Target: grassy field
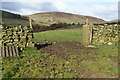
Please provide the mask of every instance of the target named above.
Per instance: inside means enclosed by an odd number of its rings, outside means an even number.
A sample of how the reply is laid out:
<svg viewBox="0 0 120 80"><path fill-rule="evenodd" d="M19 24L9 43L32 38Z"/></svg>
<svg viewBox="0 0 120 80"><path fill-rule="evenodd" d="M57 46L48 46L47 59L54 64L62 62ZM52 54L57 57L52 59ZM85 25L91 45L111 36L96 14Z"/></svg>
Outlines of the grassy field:
<svg viewBox="0 0 120 80"><path fill-rule="evenodd" d="M29 21L25 20L17 19L11 19L3 18L2 21L3 25L5 23L7 25L12 26L16 25L20 25L20 24L24 26L29 26Z"/></svg>
<svg viewBox="0 0 120 80"><path fill-rule="evenodd" d="M60 58L62 57L55 55L57 54L48 54L48 52L42 52L40 48L40 50L38 50L34 47L35 48L25 48L24 52L20 53L20 57L12 58L3 58L2 61L3 68L3 72L2 76L5 78L47 78L117 78L118 76L118 47L114 45L101 45L96 47L98 48L96 49L86 49L82 48L80 49L76 49L77 51L67 49L65 50L70 50L66 53L69 54L66 58ZM45 40L56 41L60 41L77 42L81 42L82 38L82 29L80 28L67 28L65 29L60 29L51 31L47 31L38 33L34 33L35 40L36 42L40 42ZM63 46L63 47L65 46L61 45L59 46ZM63 51L62 51L63 53L65 52ZM82 53L79 53L80 52Z"/></svg>
<svg viewBox="0 0 120 80"><path fill-rule="evenodd" d="M54 30L47 31L38 33L34 33L34 40L35 42L38 41L36 42L48 40L55 41L81 41L82 39L82 28L80 27L74 27L76 28L72 27L71 28L67 27L68 28L65 28Z"/></svg>

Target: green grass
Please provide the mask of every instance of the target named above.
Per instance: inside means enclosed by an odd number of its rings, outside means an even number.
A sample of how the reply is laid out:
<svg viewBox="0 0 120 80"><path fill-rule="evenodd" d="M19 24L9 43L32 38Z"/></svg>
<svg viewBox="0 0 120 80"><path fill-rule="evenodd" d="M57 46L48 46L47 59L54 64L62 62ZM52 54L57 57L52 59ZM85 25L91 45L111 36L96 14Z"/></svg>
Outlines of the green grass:
<svg viewBox="0 0 120 80"><path fill-rule="evenodd" d="M114 45L101 45L96 47L98 47L98 49L97 50L89 49L90 50L82 49L80 50L84 53L79 54L75 54L73 53L70 55L69 55L67 59L62 59L54 54L50 54L43 52L41 52L35 48L25 48L24 52L20 53L20 57L12 58L5 58L1 59L3 60L2 64L3 64L2 68L3 68L2 76L5 78L19 78L17 77L24 78L79 78L89 78L89 75L92 75L92 78L107 78L116 77L118 74L118 47ZM62 41L81 41L82 39L82 29L80 28L70 28L66 29L62 28L64 29L53 30L55 31L48 31L36 33L34 33L35 41L39 41L50 40L55 41L53 40ZM90 53L86 53L86 51L88 52Z"/></svg>
<svg viewBox="0 0 120 80"><path fill-rule="evenodd" d="M29 26L29 21L18 19L11 19L3 18L2 21L2 23L10 26L19 25L25 26Z"/></svg>
<svg viewBox="0 0 120 80"><path fill-rule="evenodd" d="M65 30L65 28L54 30L47 31L43 32L34 33L34 41L38 42L41 41L49 40L54 41L78 41L82 40L82 28L80 27L76 27L78 28L66 28Z"/></svg>
<svg viewBox="0 0 120 80"><path fill-rule="evenodd" d="M9 77L16 78L20 77L23 78L37 78L35 77L42 78L77 78L78 76L81 77L87 77L86 75L90 72L95 75L97 74L101 74L100 75L96 77L104 78L108 78L115 75L118 75L118 69L117 62L118 64L117 57L118 55L117 50L118 50L116 46L102 45L99 48L99 50L97 52L93 50L89 50L91 51L87 54L83 53L79 54L73 54L68 57L68 60L66 60L62 59L55 55L54 54L52 55L46 53L42 53L35 48L25 48L25 51L21 53L21 57L13 58L3 58L3 77L4 77L11 78ZM79 75L80 74L78 73L84 73L80 75ZM109 46L109 50L108 48ZM84 50L83 51L84 53ZM80 61L82 62L79 62Z"/></svg>

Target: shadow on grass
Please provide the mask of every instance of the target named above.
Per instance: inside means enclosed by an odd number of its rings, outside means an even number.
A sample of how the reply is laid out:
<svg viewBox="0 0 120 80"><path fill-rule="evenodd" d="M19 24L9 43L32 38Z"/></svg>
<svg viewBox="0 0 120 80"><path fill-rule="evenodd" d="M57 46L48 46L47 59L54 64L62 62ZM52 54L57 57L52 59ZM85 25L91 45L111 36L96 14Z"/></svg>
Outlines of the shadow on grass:
<svg viewBox="0 0 120 80"><path fill-rule="evenodd" d="M37 43L36 42L35 47L37 47L37 51L38 50L42 48L46 47L50 45L52 45L52 43L47 43L43 44Z"/></svg>

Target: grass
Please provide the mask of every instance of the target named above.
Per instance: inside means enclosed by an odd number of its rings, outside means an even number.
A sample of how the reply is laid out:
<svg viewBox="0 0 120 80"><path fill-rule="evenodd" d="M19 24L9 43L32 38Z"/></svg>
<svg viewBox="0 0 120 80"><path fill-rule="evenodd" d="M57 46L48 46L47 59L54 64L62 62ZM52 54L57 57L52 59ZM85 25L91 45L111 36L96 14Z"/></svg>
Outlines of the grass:
<svg viewBox="0 0 120 80"><path fill-rule="evenodd" d="M107 44L105 48L104 46L100 46L100 47L98 51L99 52L95 52L94 50L88 54L83 53L81 54L73 54L69 56L68 61L61 59L55 55L51 55L46 53L42 53L35 48L26 48L24 52L22 54L21 52L21 57L17 58L3 58L3 77L4 77L11 78L9 77L16 78L20 77L23 78L37 78L35 77L42 78L77 78L78 76L78 74L80 78L81 77L87 77L87 73L88 75L90 71L93 74L97 74L102 73L96 77L105 78L118 75L118 68L117 63L118 63L117 59L118 54L117 53L117 47L115 46L109 46ZM80 72L83 71L81 75L79 75ZM109 50L112 50L110 53ZM109 47L109 49L107 48L106 47ZM116 58L114 58L115 56ZM94 75L93 77L95 77ZM79 62L80 61L82 62Z"/></svg>
<svg viewBox="0 0 120 80"><path fill-rule="evenodd" d="M65 28L54 30L46 31L44 32L34 33L34 41L38 42L47 40L56 41L78 41L82 40L82 28L80 27L76 27L78 28Z"/></svg>
<svg viewBox="0 0 120 80"><path fill-rule="evenodd" d="M20 24L24 26L29 26L29 21L24 20L20 19L11 19L3 18L2 21L3 25L5 23L7 25L12 26L16 25L20 25Z"/></svg>
<svg viewBox="0 0 120 80"><path fill-rule="evenodd" d="M35 48L25 48L24 52L20 53L20 57L12 58L3 58L2 61L3 72L2 76L5 78L46 78L91 78L109 78L118 77L118 47L114 45L100 45L97 50L93 50L93 49L88 50L80 49L84 52L80 54L76 54L72 53L72 54L68 56L67 60L62 59L54 54L50 54L43 52L41 52L34 47ZM53 40L64 41L78 41L82 40L82 29L80 28L70 28L66 29L62 28L64 29L60 29L52 31L47 31L38 33L34 33L35 41L39 41L50 40L55 41ZM85 53L87 51L90 53Z"/></svg>

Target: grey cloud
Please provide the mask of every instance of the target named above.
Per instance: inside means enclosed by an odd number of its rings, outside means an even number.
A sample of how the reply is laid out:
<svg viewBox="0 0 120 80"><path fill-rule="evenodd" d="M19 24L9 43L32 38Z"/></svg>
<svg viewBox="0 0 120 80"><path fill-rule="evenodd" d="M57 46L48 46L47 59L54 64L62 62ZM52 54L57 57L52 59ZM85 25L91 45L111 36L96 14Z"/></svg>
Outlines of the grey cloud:
<svg viewBox="0 0 120 80"><path fill-rule="evenodd" d="M34 8L35 7L29 6L29 4L23 4L18 2L2 2L2 9L4 9L4 10L15 11L20 13L20 9L34 10L35 11L36 10L36 11L40 11L40 12L59 11L57 7L53 5L53 3L52 2L44 2L40 4L37 8ZM35 4L36 2L32 4ZM28 6L27 6L28 5Z"/></svg>
<svg viewBox="0 0 120 80"><path fill-rule="evenodd" d="M59 11L57 7L55 6L50 2L45 2L41 4L41 9L39 10L46 11Z"/></svg>
<svg viewBox="0 0 120 80"><path fill-rule="evenodd" d="M17 2L2 2L2 9L13 11L19 11L19 9L20 9L22 5Z"/></svg>

